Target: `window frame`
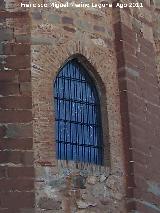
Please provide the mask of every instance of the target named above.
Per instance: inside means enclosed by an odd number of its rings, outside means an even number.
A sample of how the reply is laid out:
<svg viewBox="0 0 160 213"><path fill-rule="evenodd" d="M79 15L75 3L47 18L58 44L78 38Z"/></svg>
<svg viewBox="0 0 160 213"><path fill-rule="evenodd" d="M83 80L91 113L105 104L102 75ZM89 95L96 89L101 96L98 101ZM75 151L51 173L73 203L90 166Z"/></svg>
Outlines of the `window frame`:
<svg viewBox="0 0 160 213"><path fill-rule="evenodd" d="M93 165L101 166L105 166L110 167L110 147L109 140L108 121L108 116L106 100L106 90L102 80L99 75L95 69L85 57L79 54L75 54L67 59L58 70L58 71L56 74L56 76L53 82L53 88L57 77L59 73L68 62L74 60L72 59L76 59L84 69L85 71L86 69L87 74L90 78L94 85L95 86L99 101L100 109L101 124L102 142L103 149L102 153L102 157L103 161L102 164L95 164ZM86 163L81 161L80 161L78 162L74 162L77 163ZM107 118L107 123L106 120L106 116ZM55 118L56 120L56 116L54 116ZM56 132L56 128L55 126L55 130ZM62 159L57 159L60 160Z"/></svg>

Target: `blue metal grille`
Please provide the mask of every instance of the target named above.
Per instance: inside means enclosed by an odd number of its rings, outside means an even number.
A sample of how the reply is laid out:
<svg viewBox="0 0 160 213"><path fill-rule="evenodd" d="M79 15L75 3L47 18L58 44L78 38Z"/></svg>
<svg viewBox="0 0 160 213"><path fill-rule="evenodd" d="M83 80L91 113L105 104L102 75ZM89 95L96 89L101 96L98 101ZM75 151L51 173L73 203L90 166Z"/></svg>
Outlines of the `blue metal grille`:
<svg viewBox="0 0 160 213"><path fill-rule="evenodd" d="M54 99L55 105L56 127L56 151L58 159L67 160L73 160L77 162L85 162L97 164L102 164L103 149L102 138L102 132L100 110L100 104L96 88L93 82L84 67L79 63L77 59L73 59L67 63L63 67L58 74L54 86Z"/></svg>

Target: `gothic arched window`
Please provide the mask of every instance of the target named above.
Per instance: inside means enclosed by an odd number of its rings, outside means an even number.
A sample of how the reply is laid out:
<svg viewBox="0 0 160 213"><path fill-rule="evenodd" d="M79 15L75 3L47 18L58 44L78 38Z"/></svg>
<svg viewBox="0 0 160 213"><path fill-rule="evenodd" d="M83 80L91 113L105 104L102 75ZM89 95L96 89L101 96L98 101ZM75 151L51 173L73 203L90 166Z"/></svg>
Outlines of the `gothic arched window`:
<svg viewBox="0 0 160 213"><path fill-rule="evenodd" d="M54 85L54 97L55 109L56 131L56 149L57 159L66 160L72 160L78 162L82 162L98 164L102 165L103 161L103 146L102 133L101 118L100 103L97 90L95 85L92 79L89 75L88 72L80 62L76 59L72 59L65 64L60 70L56 78Z"/></svg>

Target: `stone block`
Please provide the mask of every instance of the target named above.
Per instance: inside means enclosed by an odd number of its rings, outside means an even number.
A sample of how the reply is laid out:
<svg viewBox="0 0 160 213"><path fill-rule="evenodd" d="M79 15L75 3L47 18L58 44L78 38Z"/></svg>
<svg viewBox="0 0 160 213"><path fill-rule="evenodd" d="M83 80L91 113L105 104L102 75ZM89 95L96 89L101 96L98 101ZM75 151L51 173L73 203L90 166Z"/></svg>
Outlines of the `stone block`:
<svg viewBox="0 0 160 213"><path fill-rule="evenodd" d="M38 205L41 209L50 210L60 210L61 208L61 201L57 201L50 198L44 197L40 198L40 199L38 203Z"/></svg>
<svg viewBox="0 0 160 213"><path fill-rule="evenodd" d="M58 15L53 14L49 14L48 18L48 22L52 24L59 24L60 22L60 16Z"/></svg>
<svg viewBox="0 0 160 213"><path fill-rule="evenodd" d="M1 34L0 38L0 42L4 41L8 41L12 39L13 39L13 30L8 28L0 28L0 36Z"/></svg>

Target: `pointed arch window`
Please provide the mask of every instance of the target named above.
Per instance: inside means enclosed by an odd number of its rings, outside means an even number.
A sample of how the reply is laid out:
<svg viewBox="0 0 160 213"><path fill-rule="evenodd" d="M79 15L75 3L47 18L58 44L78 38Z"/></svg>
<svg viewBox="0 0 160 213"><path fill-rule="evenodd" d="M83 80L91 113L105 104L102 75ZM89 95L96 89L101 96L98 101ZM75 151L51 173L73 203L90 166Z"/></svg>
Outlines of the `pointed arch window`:
<svg viewBox="0 0 160 213"><path fill-rule="evenodd" d="M78 162L90 163L102 165L103 161L103 147L102 132L101 119L100 102L97 90L94 82L85 68L77 59L72 59L65 64L60 70L58 74L54 83L54 99L55 109L56 131L56 151L57 159L66 160L72 160Z"/></svg>

